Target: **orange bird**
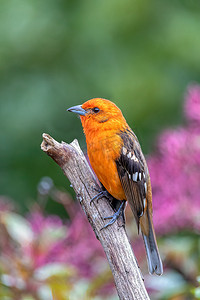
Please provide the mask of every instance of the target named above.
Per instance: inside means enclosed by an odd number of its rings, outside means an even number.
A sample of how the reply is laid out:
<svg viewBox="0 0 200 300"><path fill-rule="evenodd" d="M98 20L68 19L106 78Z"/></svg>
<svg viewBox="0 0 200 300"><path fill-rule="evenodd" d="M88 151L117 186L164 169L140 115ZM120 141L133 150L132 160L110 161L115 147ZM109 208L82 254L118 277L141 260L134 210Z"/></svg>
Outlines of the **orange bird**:
<svg viewBox="0 0 200 300"><path fill-rule="evenodd" d="M86 138L88 156L92 167L99 180L108 193L117 199L122 201L120 207L111 220L105 227L112 224L124 211L126 200L129 203L137 224L141 229L145 245L149 270L150 274L155 273L160 276L163 272L163 268L157 246L155 233L152 220L152 195L150 177L146 161L142 152L138 139L127 123L120 110L115 104L108 100L99 98L94 98L80 105L69 108L68 111L77 113L80 117Z"/></svg>

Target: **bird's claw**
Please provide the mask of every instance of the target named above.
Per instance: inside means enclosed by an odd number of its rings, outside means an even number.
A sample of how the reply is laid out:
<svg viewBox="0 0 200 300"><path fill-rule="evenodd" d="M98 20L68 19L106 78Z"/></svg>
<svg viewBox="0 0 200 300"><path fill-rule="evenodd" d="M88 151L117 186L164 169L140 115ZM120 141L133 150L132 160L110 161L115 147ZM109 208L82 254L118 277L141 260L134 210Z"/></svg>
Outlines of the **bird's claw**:
<svg viewBox="0 0 200 300"><path fill-rule="evenodd" d="M119 217L112 217L114 218L111 217L112 218L110 222L109 222L100 229L101 230L102 230L113 224L118 218ZM105 219L109 219L110 217L106 217L108 218L103 218Z"/></svg>
<svg viewBox="0 0 200 300"><path fill-rule="evenodd" d="M103 191L101 191L90 200L90 206L94 200L96 200L98 204L98 200L103 197L107 197L105 198L109 199L109 193L105 190Z"/></svg>
<svg viewBox="0 0 200 300"><path fill-rule="evenodd" d="M111 225L122 215L123 215L124 211L124 209L126 201L122 201L122 202L118 210L111 216L105 217L103 218L104 220L111 219L110 222L109 222L104 226L101 228L101 230L106 228Z"/></svg>

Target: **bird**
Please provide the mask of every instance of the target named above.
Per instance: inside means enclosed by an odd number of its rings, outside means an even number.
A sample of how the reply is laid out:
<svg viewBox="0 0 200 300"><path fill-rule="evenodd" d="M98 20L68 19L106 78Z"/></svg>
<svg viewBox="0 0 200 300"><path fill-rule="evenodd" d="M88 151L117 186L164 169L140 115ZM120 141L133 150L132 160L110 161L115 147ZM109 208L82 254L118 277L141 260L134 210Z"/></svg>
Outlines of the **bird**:
<svg viewBox="0 0 200 300"><path fill-rule="evenodd" d="M137 137L127 123L120 109L114 103L109 100L101 98L94 98L85 102L81 105L70 107L67 111L79 114L86 139L87 152L91 166L100 182L106 191L114 198L121 201L120 207L111 220L108 225L112 224L125 208L125 202L129 204L135 218L137 225L141 230L145 246L149 273L151 274L162 275L163 271L163 267L158 248L156 238L152 217L152 191L149 170L139 142Z"/></svg>

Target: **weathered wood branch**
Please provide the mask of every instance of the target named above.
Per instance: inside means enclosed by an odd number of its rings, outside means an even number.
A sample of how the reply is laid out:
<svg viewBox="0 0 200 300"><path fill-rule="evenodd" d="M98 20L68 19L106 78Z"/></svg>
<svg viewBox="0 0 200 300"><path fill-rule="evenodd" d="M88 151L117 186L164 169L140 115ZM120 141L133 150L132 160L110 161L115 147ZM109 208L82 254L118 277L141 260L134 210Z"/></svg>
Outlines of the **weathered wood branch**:
<svg viewBox="0 0 200 300"><path fill-rule="evenodd" d="M149 299L147 292L145 288L141 273L127 237L124 227L119 225L119 221L105 229L101 230L106 223L103 217L113 215L113 210L108 202L105 198L100 199L97 204L95 200L90 206L90 201L97 193L100 188L96 181L94 176L76 139L71 144L59 143L47 134L43 134L43 141L40 148L49 155L62 169L65 175L70 181L80 203L91 225L105 252L114 278L119 298L125 300L140 300L144 300Z"/></svg>

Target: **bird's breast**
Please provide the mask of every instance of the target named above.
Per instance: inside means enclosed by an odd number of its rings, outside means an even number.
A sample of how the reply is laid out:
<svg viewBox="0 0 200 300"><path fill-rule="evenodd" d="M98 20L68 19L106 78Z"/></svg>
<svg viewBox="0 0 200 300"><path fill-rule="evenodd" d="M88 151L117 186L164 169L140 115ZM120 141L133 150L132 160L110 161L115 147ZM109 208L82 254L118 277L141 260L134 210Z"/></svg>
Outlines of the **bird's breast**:
<svg viewBox="0 0 200 300"><path fill-rule="evenodd" d="M115 162L121 153L122 141L119 135L114 135L105 133L100 136L97 135L88 141L86 139L87 145L87 149L90 162L93 169L99 180L110 194L115 198L119 200L126 199L118 174L117 167Z"/></svg>

